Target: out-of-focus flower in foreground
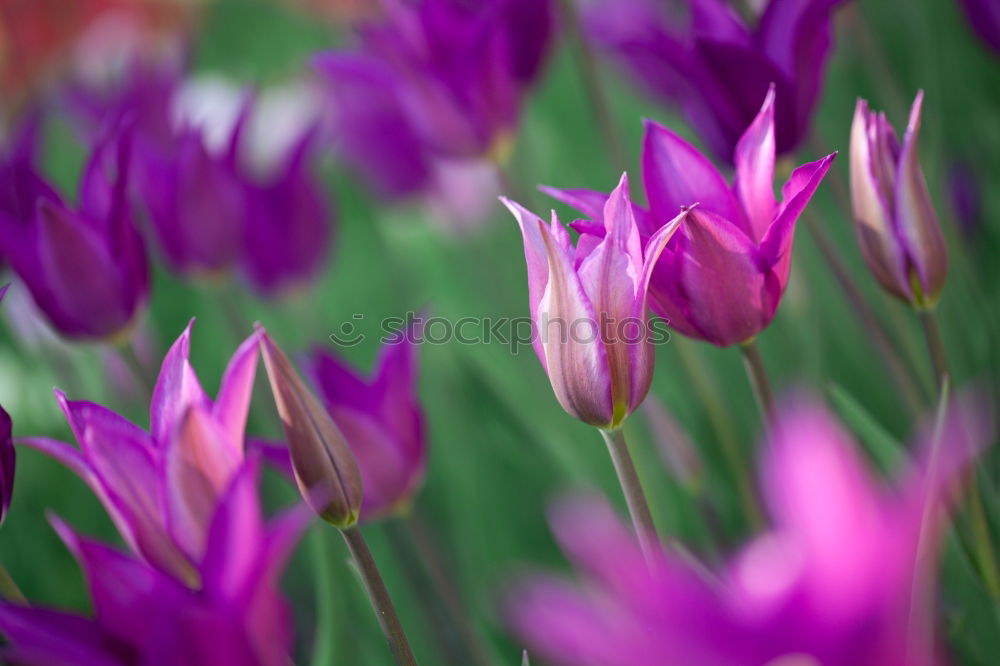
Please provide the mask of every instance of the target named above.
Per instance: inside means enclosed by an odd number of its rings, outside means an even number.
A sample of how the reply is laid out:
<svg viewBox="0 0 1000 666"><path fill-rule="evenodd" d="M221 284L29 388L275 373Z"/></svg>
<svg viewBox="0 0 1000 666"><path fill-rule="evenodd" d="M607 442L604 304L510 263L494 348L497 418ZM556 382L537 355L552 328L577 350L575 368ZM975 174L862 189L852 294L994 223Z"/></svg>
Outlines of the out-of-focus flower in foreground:
<svg viewBox="0 0 1000 666"><path fill-rule="evenodd" d="M993 436L984 412L960 401L949 411L936 446L928 436L920 441L926 464L903 468L893 488L872 479L852 439L821 406L801 400L782 409L762 464L762 481L773 527L750 542L717 576L667 552L648 569L636 541L603 500L573 499L558 506L552 518L556 536L584 579L580 586L543 576L528 579L512 594L512 623L519 634L543 656L558 664L600 666L666 666L670 665L743 666L749 664L822 664L826 666L919 666L939 663L926 590L933 590L934 554L940 533L938 506L966 463Z"/></svg>
<svg viewBox="0 0 1000 666"><path fill-rule="evenodd" d="M29 664L71 664L83 666L134 666L138 664L189 664L193 666L287 666L292 648L291 615L277 587L282 569L310 516L304 507L291 510L265 525L257 493L258 464L250 459L238 470L224 489L212 514L204 557L198 566L199 590L186 587L172 577L127 554L81 536L56 517L51 518L54 527L78 561L89 586L94 612L93 618L68 612L24 605L0 602L0 628L10 643L3 648L4 663Z"/></svg>
<svg viewBox="0 0 1000 666"><path fill-rule="evenodd" d="M981 38L984 42L998 54L1000 54L1000 4L992 0L958 0L959 4L964 11L970 26Z"/></svg>
<svg viewBox="0 0 1000 666"><path fill-rule="evenodd" d="M204 393L189 361L190 324L165 356L150 407L150 429L149 433L105 407L89 402L68 400L60 391L56 394L80 447L41 437L18 438L18 443L38 449L58 460L79 475L95 492L127 544L150 564L189 585L198 587L199 566L205 561L210 523L219 499L244 460L244 433L257 363L257 334L245 341L230 360L214 402Z"/></svg>
<svg viewBox="0 0 1000 666"><path fill-rule="evenodd" d="M29 289L36 303L56 329L66 337L111 339L125 336L148 297L149 276L144 244L133 223L133 215L127 192L130 160L130 140L127 134L111 133L96 142L80 182L78 207L70 208L34 167L34 138L18 140L0 164L0 249Z"/></svg>
<svg viewBox="0 0 1000 666"><path fill-rule="evenodd" d="M326 52L315 57L315 68L328 83L333 99L333 115L342 152L384 193L399 196L421 191L431 182L433 160L441 158L487 158L502 162L512 144L525 91L539 76L552 39L554 4L551 0L494 0L470 4L455 0L422 0L413 4L388 0L382 3L382 16L358 25L359 45L355 51Z"/></svg>
<svg viewBox="0 0 1000 666"><path fill-rule="evenodd" d="M643 152L643 178L650 210L636 209L641 237L655 235L659 226L676 215L678 211L697 202L698 206L688 212L688 221L660 257L649 284L650 307L679 333L720 346L746 343L771 323L788 282L795 223L829 168L835 154L795 169L782 189L782 202L776 202L773 191L775 156L774 112L775 94L773 87L752 124L746 129L735 150L736 176L731 188L713 164L679 135L653 122L647 123ZM599 221L604 194L583 190L560 190L544 188L548 193ZM585 235L604 235L602 224L576 223L576 229Z"/></svg>
<svg viewBox="0 0 1000 666"><path fill-rule="evenodd" d="M680 212L648 239L643 253L633 205L629 196L627 176L623 177L602 208L603 238L585 235L574 249L568 233L553 212L550 226L515 202L502 199L517 220L523 235L528 272L530 312L533 326L533 345L560 403L568 413L586 423L605 429L615 429L644 399L651 383L654 359L654 333L648 322L647 296L650 278L661 252L691 211Z"/></svg>
<svg viewBox="0 0 1000 666"><path fill-rule="evenodd" d="M358 522L363 498L361 473L347 440L318 398L314 395L285 354L261 327L259 343L278 413L285 431L294 476L300 491L307 504L326 521L339 528L351 527Z"/></svg>
<svg viewBox="0 0 1000 666"><path fill-rule="evenodd" d="M417 348L405 333L400 340L387 342L383 347L371 379L367 380L326 350L315 350L309 360L309 372L333 420L345 437L360 468L364 494L361 516L362 521L370 521L406 509L423 482L427 464L427 450L422 411L416 394Z"/></svg>
<svg viewBox="0 0 1000 666"><path fill-rule="evenodd" d="M598 44L611 51L646 90L656 97L678 106L703 140L720 160L729 160L744 129L749 125L773 81L776 85L776 145L779 155L794 150L808 133L815 104L821 92L826 65L833 43L831 14L844 0L769 0L755 28L748 27L729 2L722 0L676 0L672 3L653 0L597 0L584 16L588 32Z"/></svg>
<svg viewBox="0 0 1000 666"><path fill-rule="evenodd" d="M947 249L917 154L923 95L920 90L912 106L906 133L900 146L895 132L883 113L870 111L866 100L858 99L852 126L850 153L851 192L857 237L869 269L886 291L920 309L929 309L935 305L943 288L948 268Z"/></svg>

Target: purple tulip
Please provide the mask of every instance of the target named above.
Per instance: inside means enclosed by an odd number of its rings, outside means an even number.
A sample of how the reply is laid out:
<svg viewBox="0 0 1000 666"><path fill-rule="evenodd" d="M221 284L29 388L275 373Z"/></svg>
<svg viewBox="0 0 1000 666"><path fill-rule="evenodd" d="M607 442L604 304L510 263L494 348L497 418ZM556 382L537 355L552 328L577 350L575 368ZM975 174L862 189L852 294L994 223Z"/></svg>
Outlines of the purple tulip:
<svg viewBox="0 0 1000 666"><path fill-rule="evenodd" d="M650 283L650 304L654 312L663 317L672 328L685 335L723 347L749 341L771 323L788 280L795 223L827 171L836 154L796 168L782 189L782 202L775 201L773 190L775 155L774 120L774 92L772 88L756 118L741 137L735 151L736 176L731 188L713 164L680 136L654 122L647 122L643 156L643 177L650 210L635 209L642 237L654 235L658 223L673 218L678 210L698 202L698 207L691 210L685 225L661 255ZM604 194L582 190L544 190L599 221ZM604 235L601 226L586 222L575 225L583 235Z"/></svg>
<svg viewBox="0 0 1000 666"><path fill-rule="evenodd" d="M917 150L923 95L920 90L913 104L902 146L884 114L870 111L866 100L858 99L852 126L850 159L851 191L857 237L869 269L886 291L920 309L933 308L945 283L948 265L947 250L919 160Z"/></svg>
<svg viewBox="0 0 1000 666"><path fill-rule="evenodd" d="M194 587L198 585L198 566L204 562L211 518L221 495L244 459L244 432L256 369L258 334L254 334L242 344L230 360L214 402L204 393L188 360L191 323L165 356L151 401L149 433L101 405L82 401L70 401L59 391L55 394L81 448L43 437L19 438L19 443L35 448L62 462L85 481L101 501L126 543L151 565Z"/></svg>
<svg viewBox="0 0 1000 666"><path fill-rule="evenodd" d="M822 79L833 42L831 13L845 0L769 0L755 28L746 25L730 4L721 0L681 0L670 4L654 0L598 0L584 16L588 33L600 45L614 54L631 74L650 94L680 108L702 139L720 160L729 160L740 136L753 119L772 82L776 85L776 150L781 155L794 150L809 132L812 114L822 87Z"/></svg>
<svg viewBox="0 0 1000 666"><path fill-rule="evenodd" d="M367 380L329 352L317 349L311 356L308 369L332 418L345 437L359 466L362 478L363 496L361 520L369 522L406 509L424 481L427 461L427 450L423 413L416 394L417 350L415 343L407 336L402 340L385 343L371 379Z"/></svg>
<svg viewBox="0 0 1000 666"><path fill-rule="evenodd" d="M224 159L210 153L200 132L193 129L184 129L176 132L172 140L163 145L149 140L143 142L137 153L137 188L165 257L173 271L180 274L213 275L228 269L240 256L244 241L244 224L247 203L243 185L232 173Z"/></svg>
<svg viewBox="0 0 1000 666"><path fill-rule="evenodd" d="M935 652L930 601L923 593L932 589L934 550L940 536L938 504L948 498L947 490L976 451L991 440L988 412L962 402L950 409L933 455L930 437L922 440L927 463L903 470L894 487L888 488L870 475L850 437L821 406L800 400L782 408L762 464L762 482L773 526L754 539L720 570L712 572L674 553L665 552L647 569L639 544L604 501L592 499L563 502L552 515L556 536L584 579L580 586L544 576L526 580L512 596L512 622L518 634L553 664L600 666L665 666L669 665L738 666L749 664L822 664L826 666L918 666L939 663Z"/></svg>
<svg viewBox="0 0 1000 666"><path fill-rule="evenodd" d="M430 176L429 163L433 158L501 158L510 148L525 90L538 78L553 36L554 5L550 0L496 0L470 4L457 0L421 0L416 3L384 0L381 18L360 25L357 52L326 52L315 58L316 69L328 83L333 97L335 122L345 155L385 192L398 195L409 194L425 187Z"/></svg>
<svg viewBox="0 0 1000 666"><path fill-rule="evenodd" d="M665 246L691 212L681 212L649 238L642 252L636 218L629 196L627 178L625 174L603 206L603 237L583 236L575 249L571 244L569 235L554 213L548 228L539 217L512 201L501 199L518 221L523 235L528 274L534 349L548 375L558 401L568 413L586 423L607 429L615 429L643 401L651 383L654 358L653 333L648 324L647 295L652 271Z"/></svg>
<svg viewBox="0 0 1000 666"><path fill-rule="evenodd" d="M970 25L985 43L997 53L1000 54L1000 4L993 0L959 0L959 4L966 16Z"/></svg>
<svg viewBox="0 0 1000 666"><path fill-rule="evenodd" d="M197 571L202 587L193 590L132 556L79 535L58 518L51 518L54 527L79 563L88 583L93 603L93 618L24 604L0 603L0 629L9 641L2 652L5 663L88 666L137 666L141 664L189 664L193 666L284 666L291 663L292 634L289 611L277 588L278 578L309 517L304 510L292 509L265 526L257 493L258 465L252 461L244 464L227 485L213 513L204 558Z"/></svg>
<svg viewBox="0 0 1000 666"><path fill-rule="evenodd" d="M130 148L129 136L99 139L93 150L81 180L78 207L71 209L35 170L30 157L34 149L17 150L5 158L0 175L0 248L30 291L36 303L59 333L71 338L115 338L125 335L147 299L149 280L144 244L133 224L131 206L127 194Z"/></svg>

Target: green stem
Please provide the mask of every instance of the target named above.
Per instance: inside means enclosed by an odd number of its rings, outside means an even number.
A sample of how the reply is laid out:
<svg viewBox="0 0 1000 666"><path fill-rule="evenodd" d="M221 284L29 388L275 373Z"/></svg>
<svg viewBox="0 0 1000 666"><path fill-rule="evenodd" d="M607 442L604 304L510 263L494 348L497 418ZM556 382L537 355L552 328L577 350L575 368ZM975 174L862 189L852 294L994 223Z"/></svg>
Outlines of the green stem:
<svg viewBox="0 0 1000 666"><path fill-rule="evenodd" d="M417 662L413 653L387 590L366 542L359 528L355 525L340 531L359 569L372 606L397 666L416 666Z"/></svg>
<svg viewBox="0 0 1000 666"><path fill-rule="evenodd" d="M4 565L0 562L0 598L6 599L21 604L27 604L27 600L8 572Z"/></svg>
<svg viewBox="0 0 1000 666"><path fill-rule="evenodd" d="M648 563L653 563L661 549L652 516L622 430L620 428L610 431L600 430L609 450L630 514L640 545Z"/></svg>
<svg viewBox="0 0 1000 666"><path fill-rule="evenodd" d="M966 504L974 545L975 557L980 574L991 596L996 600L1000 600L1000 572L983 503L979 477L974 471L966 492ZM927 343L928 351L938 386L941 400L946 400L951 380L951 372L935 310L920 311L920 317Z"/></svg>
<svg viewBox="0 0 1000 666"><path fill-rule="evenodd" d="M770 383L764 363L755 340L751 340L740 345L740 349L742 353L746 370L754 395L762 416L765 426L769 426L774 415L774 401Z"/></svg>
<svg viewBox="0 0 1000 666"><path fill-rule="evenodd" d="M566 30L577 42L577 60L581 77L609 154L618 171L621 172L626 170L627 163L621 140L615 127L603 85L601 83L596 59L589 43L583 32L579 15L575 5L576 0L563 0L561 7Z"/></svg>
<svg viewBox="0 0 1000 666"><path fill-rule="evenodd" d="M920 311L920 318L927 343L928 351L935 377L935 384L941 389L950 378L950 370L937 318L934 310Z"/></svg>

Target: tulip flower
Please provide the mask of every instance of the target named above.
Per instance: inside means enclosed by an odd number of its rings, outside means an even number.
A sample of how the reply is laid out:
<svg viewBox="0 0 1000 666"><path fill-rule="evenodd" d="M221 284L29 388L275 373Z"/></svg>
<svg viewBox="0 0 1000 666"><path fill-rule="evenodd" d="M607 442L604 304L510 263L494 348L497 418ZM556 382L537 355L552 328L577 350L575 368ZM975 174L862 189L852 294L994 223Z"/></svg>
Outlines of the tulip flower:
<svg viewBox="0 0 1000 666"><path fill-rule="evenodd" d="M934 551L942 535L937 519L948 490L972 455L992 438L985 414L971 402L959 402L949 410L936 444L930 436L921 442L925 463L903 470L892 487L886 487L869 473L851 437L816 403L801 400L783 406L762 462L762 481L773 524L715 572L663 550L648 569L637 545L603 500L577 499L561 503L551 517L557 538L585 581L579 586L543 575L526 580L511 594L512 626L538 654L553 664L604 666L819 664L826 666L914 666L938 663L929 600L917 590L932 589Z"/></svg>
<svg viewBox="0 0 1000 666"><path fill-rule="evenodd" d="M776 86L776 148L779 155L793 151L809 133L812 114L823 86L823 77L833 43L831 14L845 0L769 0L755 27L747 24L725 0L685 0L679 4L686 10L686 20L678 20L678 11L668 16L667 3L650 0L597 0L583 16L587 32L595 42L616 57L632 77L653 96L679 108L702 139L720 160L729 160L742 133L750 124L772 81Z"/></svg>
<svg viewBox="0 0 1000 666"><path fill-rule="evenodd" d="M919 161L917 151L923 95L920 90L913 104L902 146L884 114L870 111L866 100L858 99L851 131L850 169L852 201L858 239L867 265L881 286L889 293L921 310L933 309L944 285L948 265L947 252L942 233Z"/></svg>
<svg viewBox="0 0 1000 666"><path fill-rule="evenodd" d="M642 252L636 219L629 196L627 178L625 174L603 206L603 239L584 239L574 249L567 232L553 212L551 224L547 228L540 218L511 200L502 200L518 221L523 235L528 272L530 311L533 324L533 345L561 405L569 414L586 423L605 429L616 429L643 400L651 383L654 356L651 331L647 324L647 295L651 273L662 251L689 213L681 212L649 238Z"/></svg>
<svg viewBox="0 0 1000 666"><path fill-rule="evenodd" d="M149 216L150 221L169 266L178 274L216 274L228 268L240 257L244 239L244 223L247 203L242 183L232 174L224 160L210 153L200 133L193 129L180 130L167 148L161 149L152 142L146 142L137 155L137 187Z"/></svg>
<svg viewBox="0 0 1000 666"><path fill-rule="evenodd" d="M647 120L642 162L644 183L650 209L635 208L641 236L655 235L658 223L673 218L679 210L698 201L699 206L688 213L688 220L661 256L651 278L649 292L651 309L679 333L720 346L747 343L770 324L787 285L795 224L830 166L835 154L796 168L782 189L782 202L775 201L773 190L775 155L774 113L775 89L771 88L758 115L742 136L735 150L736 175L731 188L713 164L680 136L660 125ZM557 190L545 187L545 191L600 221L603 194L584 190ZM584 236L602 236L602 225L586 222L575 225Z"/></svg>
<svg viewBox="0 0 1000 666"><path fill-rule="evenodd" d="M976 32L986 45L993 49L996 53L1000 55L1000 6L993 0L959 0L958 4L964 12L972 29Z"/></svg>
<svg viewBox="0 0 1000 666"><path fill-rule="evenodd" d="M38 173L22 151L12 155L0 171L0 188L5 194L0 197L0 249L29 289L36 304L60 333L69 338L98 339L118 339L126 335L148 296L149 280L144 244L133 224L131 207L127 194L130 149L128 136L101 139L95 146L80 183L79 204L76 209L69 207Z"/></svg>
<svg viewBox="0 0 1000 666"><path fill-rule="evenodd" d="M383 348L371 380L367 380L326 350L314 350L309 360L308 369L331 417L345 437L358 464L363 482L362 520L371 521L406 509L423 482L427 463L427 451L423 415L416 393L417 350L415 344L408 337L396 342L387 342Z"/></svg>
<svg viewBox="0 0 1000 666"><path fill-rule="evenodd" d="M551 0L495 0L469 4L456 0L422 0L413 4L386 0L380 19L362 22L358 29L359 45L354 51L323 52L315 58L315 69L328 84L333 98L333 115L343 153L384 192L396 195L410 194L426 187L431 176L431 161L441 158L486 158L502 161L510 146L526 89L537 79L552 41L554 4Z"/></svg>
<svg viewBox="0 0 1000 666"><path fill-rule="evenodd" d="M12 437L12 422L8 413L0 405L0 526L5 520L12 498L16 460L16 454ZM0 299L1 301L9 285L0 288Z"/></svg>
<svg viewBox="0 0 1000 666"><path fill-rule="evenodd" d="M287 357L263 329L259 326L260 346L276 406L285 432L295 478L303 498L324 520L339 528L349 528L357 523L363 499L361 472L345 437L324 407L308 387Z"/></svg>
<svg viewBox="0 0 1000 666"><path fill-rule="evenodd" d="M90 666L132 666L136 664L188 664L194 666L282 666L291 663L292 637L289 611L277 588L279 575L308 521L309 513L294 508L265 525L257 492L258 464L248 460L232 478L213 513L205 555L197 574L204 584L195 591L128 554L77 534L60 519L52 517L53 526L82 568L93 602L93 617L32 606L0 602L0 629L9 641L2 650L5 664L76 664Z"/></svg>
<svg viewBox="0 0 1000 666"><path fill-rule="evenodd" d="M151 565L194 587L199 584L198 567L205 559L210 523L221 495L238 470L244 457L244 432L257 362L257 334L252 335L239 347L228 364L215 402L205 394L189 361L190 324L167 353L152 396L149 433L105 407L89 402L68 400L61 391L55 394L81 448L43 437L19 438L18 443L40 450L66 465L87 483L104 506L127 544Z"/></svg>

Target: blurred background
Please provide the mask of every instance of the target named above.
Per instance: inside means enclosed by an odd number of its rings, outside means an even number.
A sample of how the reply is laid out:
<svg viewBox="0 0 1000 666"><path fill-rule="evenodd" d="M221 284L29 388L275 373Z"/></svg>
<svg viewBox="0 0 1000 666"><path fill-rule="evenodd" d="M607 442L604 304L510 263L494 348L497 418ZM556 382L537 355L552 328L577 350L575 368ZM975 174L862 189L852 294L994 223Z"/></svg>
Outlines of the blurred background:
<svg viewBox="0 0 1000 666"><path fill-rule="evenodd" d="M153 249L153 279L149 310L138 326L137 353L151 370L193 316L192 362L211 394L232 351L259 320L290 353L325 344L367 372L377 352L383 319L421 310L454 322L463 317L526 317L527 285L521 234L495 197L502 192L541 213L553 206L569 221L574 215L535 190L537 184L610 190L621 174L603 138L581 71L582 52L562 19L540 78L528 92L502 175L465 171L446 185L454 196L389 197L341 158L337 136L322 136L314 146L317 173L334 211L329 252L314 278L279 295L261 296L240 278L193 281L173 276ZM917 319L879 290L863 265L851 223L838 199L846 193L848 140L855 99L862 95L900 128L917 89L926 91L920 155L948 243L953 268L938 312L958 382L996 378L1000 306L1000 225L1000 57L973 33L957 1L918 0L902 3L862 0L845 3L835 14L836 40L810 138L795 153L796 164L842 150L809 208L878 314L898 337L900 355L918 369L922 392L931 395L932 379ZM499 608L506 581L524 566L566 568L546 525L545 504L567 487L595 486L625 508L604 448L596 434L563 413L530 346L513 354L503 340L477 344L422 344L419 391L427 414L430 454L427 482L412 508L418 536L437 541L437 563L453 580L471 619L501 663L517 663L520 649L505 632ZM58 99L67 81L94 81L121 71L121 61L138 50L183 63L204 113L231 112L243 86L255 86L267 112L251 129L255 141L281 143L289 125L329 112L334 100L321 92L307 62L314 53L351 43L351 25L372 8L366 0L0 0L0 104L6 125L39 99ZM675 337L659 348L650 405L625 426L659 527L707 555L712 538L733 547L752 531L725 454L751 464L761 423L737 352ZM777 389L806 385L824 396L880 464L907 439L914 422L806 224L799 223L788 291L772 325L758 340ZM112 405L145 428L149 409L126 365L103 345L64 343L33 315L30 296L16 280L1 309L0 401L14 418L16 435L45 434L72 441L51 389L56 385L73 397ZM81 531L115 542L118 536L89 489L60 464L30 450L20 450L12 512L0 535L0 557L29 598L50 605L86 610L89 601L77 565L44 519L53 510ZM333 627L322 647L343 664L386 664L383 641L339 537L320 523L306 537L285 580L296 618L296 664L316 658L316 626ZM985 594L950 543L943 582L944 622L962 664L989 664L1000 647ZM416 650L429 663L448 663L438 644L439 619L427 611L424 592L407 581L408 554L390 525L365 528ZM644 95L598 52L597 67L630 175L638 182L643 117L654 119L699 143L680 115ZM74 192L88 148L58 103L45 125L41 166L63 192ZM697 479L678 478L647 419L649 409L666 410L688 434L703 464ZM277 436L273 406L260 377L250 429L263 436ZM359 345L336 348L329 335L343 333L347 321L366 337ZM274 476L267 479L274 506L291 502L295 493ZM713 412L698 399L700 382L719 397ZM316 580L311 560L326 557L328 580ZM706 504L718 519L709 534L699 512ZM981 465L993 470L998 456L990 454Z"/></svg>

